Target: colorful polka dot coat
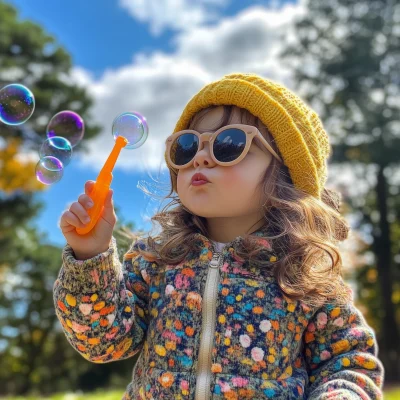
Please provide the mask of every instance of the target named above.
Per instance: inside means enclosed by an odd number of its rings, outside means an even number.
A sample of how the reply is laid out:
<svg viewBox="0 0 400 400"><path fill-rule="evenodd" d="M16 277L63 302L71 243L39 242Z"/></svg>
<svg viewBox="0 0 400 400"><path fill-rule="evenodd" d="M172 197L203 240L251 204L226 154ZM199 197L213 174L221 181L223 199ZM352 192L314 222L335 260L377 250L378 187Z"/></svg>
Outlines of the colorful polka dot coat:
<svg viewBox="0 0 400 400"><path fill-rule="evenodd" d="M285 297L268 269L256 268L236 255L235 249L242 238L238 237L218 252L213 242L198 233L200 251L193 253L182 263L162 267L141 257L137 250L146 246L143 239L137 240L120 263L114 236L107 251L87 260L77 261L69 244L63 249L61 270L54 286L54 301L56 313L69 343L86 359L94 363L105 363L128 358L140 352L132 374L132 380L127 386L123 399L308 399L314 400L337 399L359 400L382 399L384 368L377 356L378 350L374 330L368 326L363 316L353 303L340 307L332 303L319 308L311 308L300 301L291 301ZM269 243L260 238L266 249L266 264L276 262L277 258ZM252 234L261 237L262 229Z"/></svg>

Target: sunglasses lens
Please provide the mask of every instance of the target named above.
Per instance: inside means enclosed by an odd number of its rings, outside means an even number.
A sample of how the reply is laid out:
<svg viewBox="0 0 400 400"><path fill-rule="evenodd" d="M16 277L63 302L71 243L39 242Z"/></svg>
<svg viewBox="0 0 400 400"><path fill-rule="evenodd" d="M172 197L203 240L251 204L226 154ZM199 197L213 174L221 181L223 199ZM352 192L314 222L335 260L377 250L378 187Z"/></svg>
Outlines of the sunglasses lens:
<svg viewBox="0 0 400 400"><path fill-rule="evenodd" d="M191 161L195 155L197 151L199 143L197 136L191 133L186 133L181 135L175 140L171 146L170 155L171 159L173 163L179 166L184 165Z"/></svg>
<svg viewBox="0 0 400 400"><path fill-rule="evenodd" d="M233 161L239 157L242 153L246 145L246 134L243 130L235 128L229 128L219 133L214 143L213 150L216 159L222 162L229 162Z"/></svg>

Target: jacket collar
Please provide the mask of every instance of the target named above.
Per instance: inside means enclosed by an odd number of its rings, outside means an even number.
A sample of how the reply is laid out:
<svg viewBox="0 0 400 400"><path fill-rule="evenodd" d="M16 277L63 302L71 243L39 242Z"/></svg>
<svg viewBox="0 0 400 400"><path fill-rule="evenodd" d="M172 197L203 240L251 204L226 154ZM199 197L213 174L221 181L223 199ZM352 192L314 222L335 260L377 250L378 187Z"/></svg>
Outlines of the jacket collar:
<svg viewBox="0 0 400 400"><path fill-rule="evenodd" d="M205 236L200 233L197 233L196 236L202 243L202 244L207 246L208 248L212 247L212 240ZM269 228L265 225L250 234L253 236L262 237L267 235L268 229ZM239 246L244 239L244 237L242 236L237 236L235 239L230 242L229 241L229 246L234 248L235 249ZM265 246L267 250L272 250L272 247L270 243L264 239L260 239L261 243L263 243Z"/></svg>

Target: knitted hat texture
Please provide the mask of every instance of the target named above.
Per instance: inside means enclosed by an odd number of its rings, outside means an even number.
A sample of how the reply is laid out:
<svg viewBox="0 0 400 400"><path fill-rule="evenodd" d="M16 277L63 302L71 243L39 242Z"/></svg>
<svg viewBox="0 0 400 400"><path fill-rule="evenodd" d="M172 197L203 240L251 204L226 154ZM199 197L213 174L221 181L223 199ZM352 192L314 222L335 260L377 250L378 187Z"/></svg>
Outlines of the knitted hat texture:
<svg viewBox="0 0 400 400"><path fill-rule="evenodd" d="M326 202L339 212L340 198L335 192L325 189L325 185L327 178L327 161L331 153L331 148L327 134L317 113L309 107L306 103L290 90L278 83L255 74L243 73L232 73L206 85L189 100L177 122L173 133L187 129L191 119L197 112L212 105L233 105L246 109L255 116L267 127L274 139L281 157L288 169L294 186L315 197Z"/></svg>

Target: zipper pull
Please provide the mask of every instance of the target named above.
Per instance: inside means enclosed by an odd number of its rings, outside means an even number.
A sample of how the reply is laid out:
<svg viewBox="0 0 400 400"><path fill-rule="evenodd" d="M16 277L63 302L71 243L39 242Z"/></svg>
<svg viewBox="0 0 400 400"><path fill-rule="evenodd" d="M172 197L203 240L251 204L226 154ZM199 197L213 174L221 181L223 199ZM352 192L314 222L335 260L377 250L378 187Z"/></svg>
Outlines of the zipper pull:
<svg viewBox="0 0 400 400"><path fill-rule="evenodd" d="M219 266L220 259L222 256L222 254L220 253L214 253L211 261L210 264L209 264L211 268L218 268Z"/></svg>

